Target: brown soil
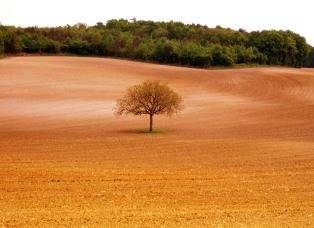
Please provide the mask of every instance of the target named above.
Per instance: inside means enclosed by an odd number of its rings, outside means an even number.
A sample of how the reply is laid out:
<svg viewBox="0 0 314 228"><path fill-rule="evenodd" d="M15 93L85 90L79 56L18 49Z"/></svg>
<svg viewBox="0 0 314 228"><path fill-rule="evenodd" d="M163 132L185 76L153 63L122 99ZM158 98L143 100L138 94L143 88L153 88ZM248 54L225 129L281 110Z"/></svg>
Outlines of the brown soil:
<svg viewBox="0 0 314 228"><path fill-rule="evenodd" d="M57 57L14 57L0 60L0 227L81 227L119 227L123 226L140 227L154 226L177 227L210 226L279 227L314 227L314 69L262 68L219 70L203 70L99 58ZM141 131L148 127L148 119L144 117L115 117L112 110L116 99L130 86L148 79L160 80L167 83L181 94L185 101L185 110L173 118L157 117L155 123L160 132L155 134L146 134Z"/></svg>

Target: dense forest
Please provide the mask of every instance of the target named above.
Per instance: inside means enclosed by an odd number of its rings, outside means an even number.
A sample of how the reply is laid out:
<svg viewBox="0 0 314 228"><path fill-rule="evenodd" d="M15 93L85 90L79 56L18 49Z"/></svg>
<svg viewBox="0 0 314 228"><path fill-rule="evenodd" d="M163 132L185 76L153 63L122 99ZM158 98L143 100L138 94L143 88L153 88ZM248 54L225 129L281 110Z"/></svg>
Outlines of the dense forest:
<svg viewBox="0 0 314 228"><path fill-rule="evenodd" d="M32 27L24 28L8 26L0 26L0 55L25 53L40 54L68 54L102 56L109 56L155 62L199 67L218 66L230 66L234 64L256 64L283 65L297 67L314 67L314 49L306 43L306 39L291 31L263 31L247 32L241 29L237 31L219 26L212 28L197 24L185 24L178 22L161 22L130 20L119 19L121 20L109 20L106 24L98 23L92 27L84 24L78 24L70 26L46 28Z"/></svg>

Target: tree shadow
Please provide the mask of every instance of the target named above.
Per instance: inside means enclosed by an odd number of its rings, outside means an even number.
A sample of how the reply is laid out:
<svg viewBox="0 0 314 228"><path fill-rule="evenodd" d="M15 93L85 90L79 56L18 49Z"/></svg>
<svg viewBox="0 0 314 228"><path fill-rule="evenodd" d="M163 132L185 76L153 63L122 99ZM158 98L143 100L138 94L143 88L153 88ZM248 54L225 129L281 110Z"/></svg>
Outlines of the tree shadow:
<svg viewBox="0 0 314 228"><path fill-rule="evenodd" d="M156 129L152 131L150 131L147 129L127 129L125 130L121 130L117 131L120 133L131 134L145 134L149 135L164 134L165 132L165 131L160 129Z"/></svg>

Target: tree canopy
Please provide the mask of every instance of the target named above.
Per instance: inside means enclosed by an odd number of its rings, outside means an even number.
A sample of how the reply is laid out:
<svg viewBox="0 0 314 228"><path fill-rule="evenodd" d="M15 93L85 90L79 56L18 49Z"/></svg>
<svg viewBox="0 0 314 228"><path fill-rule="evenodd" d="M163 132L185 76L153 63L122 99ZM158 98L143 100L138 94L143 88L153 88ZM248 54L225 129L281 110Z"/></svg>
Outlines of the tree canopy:
<svg viewBox="0 0 314 228"><path fill-rule="evenodd" d="M41 54L56 54L61 53L65 54L109 56L172 64L185 65L198 67L219 66L229 66L235 64L261 64L294 66L292 67L314 66L313 53L313 48L307 44L305 38L291 31L278 31L272 30L248 32L242 29L238 31L218 26L213 28L197 24L184 24L180 22L160 22L118 19L120 20L109 20L105 24L100 22L93 26L88 26L81 23L71 26L42 28L36 27L23 28L10 26L0 26L0 54L36 53Z"/></svg>
<svg viewBox="0 0 314 228"><path fill-rule="evenodd" d="M165 114L169 116L179 111L183 108L181 95L180 96L166 85L158 81L146 81L141 84L130 87L122 98L117 101L116 112L119 115L127 114L140 115L150 115L150 131L154 130L153 129L153 116L158 115Z"/></svg>

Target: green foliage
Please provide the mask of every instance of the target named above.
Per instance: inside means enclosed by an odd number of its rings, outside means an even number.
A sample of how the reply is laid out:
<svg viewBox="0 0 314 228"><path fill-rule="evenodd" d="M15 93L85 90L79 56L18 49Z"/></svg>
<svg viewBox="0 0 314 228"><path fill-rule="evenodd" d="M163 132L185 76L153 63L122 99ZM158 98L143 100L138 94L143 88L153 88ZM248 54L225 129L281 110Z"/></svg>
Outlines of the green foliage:
<svg viewBox="0 0 314 228"><path fill-rule="evenodd" d="M31 27L27 28L18 28L6 26L0 26L0 53L10 53L15 54L20 52L35 53L69 53L79 55L113 56L155 62L186 65L199 67L218 66L229 66L235 64L257 64L284 65L296 67L313 66L313 48L307 44L305 39L299 35L290 31L261 31L249 33L242 29L238 31L218 26L213 28L197 24L185 24L178 22L161 22L129 20L119 19L121 20L109 20L106 24L99 22L94 26L89 26L80 23L73 26L46 28Z"/></svg>
<svg viewBox="0 0 314 228"><path fill-rule="evenodd" d="M213 65L216 66L230 66L234 63L235 58L236 60L235 53L233 53L233 49L227 47L219 46L221 45L218 45L214 46L212 51L213 61Z"/></svg>
<svg viewBox="0 0 314 228"><path fill-rule="evenodd" d="M88 55L89 53L89 42L81 39L82 38L70 38L66 40L65 44L67 52L80 55Z"/></svg>
<svg viewBox="0 0 314 228"><path fill-rule="evenodd" d="M142 41L141 41L137 47L135 48L134 52L134 56L136 59L145 60L151 60L153 59L154 49L155 44L154 43L152 39L146 39Z"/></svg>
<svg viewBox="0 0 314 228"><path fill-rule="evenodd" d="M0 55L1 57L4 53L4 37L2 32L0 29Z"/></svg>
<svg viewBox="0 0 314 228"><path fill-rule="evenodd" d="M297 34L290 31L275 31L273 30L271 31L254 32L250 34L250 40L249 45L255 47L263 54L267 57L267 64L284 65L301 67L308 55L309 49L305 39Z"/></svg>
<svg viewBox="0 0 314 228"><path fill-rule="evenodd" d="M310 67L314 67L314 48L311 48L305 61L305 66Z"/></svg>
<svg viewBox="0 0 314 228"><path fill-rule="evenodd" d="M19 34L18 36L18 30L13 27L5 27L1 26L2 37L3 41L2 40L4 47L4 52L6 53L10 53L14 54L18 53L22 51L22 44L20 38Z"/></svg>
<svg viewBox="0 0 314 228"><path fill-rule="evenodd" d="M41 35L36 34L26 33L21 36L21 40L23 51L27 53L59 53L60 51L61 44L57 41L48 38Z"/></svg>
<svg viewBox="0 0 314 228"><path fill-rule="evenodd" d="M188 42L188 43L183 44L180 50L180 63L184 65L189 65L193 66L204 67L212 65L213 58L212 55L211 48L207 47L204 47L196 43L192 42Z"/></svg>
<svg viewBox="0 0 314 228"><path fill-rule="evenodd" d="M153 55L153 59L159 62L164 63L178 63L179 59L179 42L175 40L169 40L165 38L161 38L155 42L155 46Z"/></svg>
<svg viewBox="0 0 314 228"><path fill-rule="evenodd" d="M248 48L241 46L235 46L234 48L236 53L237 59L237 63L239 64L243 64L247 63L251 64L254 63L265 64L267 60L267 57L263 54L258 51L257 48L253 47L248 47Z"/></svg>

